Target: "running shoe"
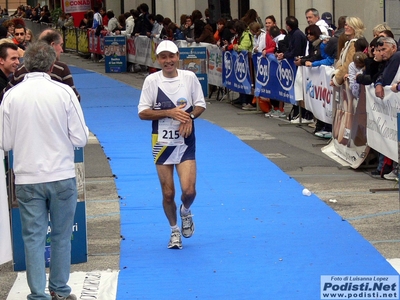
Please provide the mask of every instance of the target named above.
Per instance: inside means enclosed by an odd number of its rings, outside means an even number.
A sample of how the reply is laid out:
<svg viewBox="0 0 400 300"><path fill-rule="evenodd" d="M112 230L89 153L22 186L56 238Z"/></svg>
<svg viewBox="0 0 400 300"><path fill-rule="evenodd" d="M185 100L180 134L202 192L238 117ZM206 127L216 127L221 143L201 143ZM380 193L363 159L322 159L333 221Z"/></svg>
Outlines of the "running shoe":
<svg viewBox="0 0 400 300"><path fill-rule="evenodd" d="M168 244L168 249L182 249L182 245L181 234L179 231L173 231L171 234L169 243Z"/></svg>
<svg viewBox="0 0 400 300"><path fill-rule="evenodd" d="M187 215L183 215L181 210L182 208L182 203L179 210L182 222L182 225L181 229L182 235L186 238L190 238L193 234L195 230L195 226L192 218L193 216L189 210L189 213Z"/></svg>

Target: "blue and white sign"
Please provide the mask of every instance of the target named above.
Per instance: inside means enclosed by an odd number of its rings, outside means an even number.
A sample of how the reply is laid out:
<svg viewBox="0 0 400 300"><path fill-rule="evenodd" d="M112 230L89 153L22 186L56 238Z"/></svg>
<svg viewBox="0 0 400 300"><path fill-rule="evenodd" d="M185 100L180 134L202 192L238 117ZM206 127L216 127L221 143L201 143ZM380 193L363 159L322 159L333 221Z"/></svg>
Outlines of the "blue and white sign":
<svg viewBox="0 0 400 300"><path fill-rule="evenodd" d="M294 84L297 69L292 60L277 60L274 56L262 57L259 53L253 55L253 62L256 67L255 93L254 91L255 96L259 96L278 100L294 104L296 104L294 93Z"/></svg>
<svg viewBox="0 0 400 300"><path fill-rule="evenodd" d="M240 93L247 94L252 94L251 80L249 64L248 57L248 51L237 52L235 51L225 51L223 61L223 68L222 72L223 76L223 85L229 89Z"/></svg>

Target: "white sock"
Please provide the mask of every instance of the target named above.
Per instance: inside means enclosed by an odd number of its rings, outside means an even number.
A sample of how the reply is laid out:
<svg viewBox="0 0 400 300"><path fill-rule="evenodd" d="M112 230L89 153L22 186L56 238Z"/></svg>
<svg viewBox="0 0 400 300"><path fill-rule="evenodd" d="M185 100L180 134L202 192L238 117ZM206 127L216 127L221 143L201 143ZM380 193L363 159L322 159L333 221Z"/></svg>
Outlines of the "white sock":
<svg viewBox="0 0 400 300"><path fill-rule="evenodd" d="M188 209L184 207L186 206L182 205L181 208L181 213L186 216L187 215L190 213L190 208Z"/></svg>
<svg viewBox="0 0 400 300"><path fill-rule="evenodd" d="M171 226L171 230L172 232L176 231L180 231L180 229L178 225L177 224L173 226Z"/></svg>

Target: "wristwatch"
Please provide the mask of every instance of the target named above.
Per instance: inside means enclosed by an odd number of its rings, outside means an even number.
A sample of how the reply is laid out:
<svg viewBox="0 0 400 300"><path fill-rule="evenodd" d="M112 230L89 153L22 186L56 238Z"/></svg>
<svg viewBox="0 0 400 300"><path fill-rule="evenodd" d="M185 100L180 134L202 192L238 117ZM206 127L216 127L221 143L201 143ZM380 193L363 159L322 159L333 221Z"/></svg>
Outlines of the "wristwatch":
<svg viewBox="0 0 400 300"><path fill-rule="evenodd" d="M195 119L195 115L192 113L190 113L190 117L193 121Z"/></svg>

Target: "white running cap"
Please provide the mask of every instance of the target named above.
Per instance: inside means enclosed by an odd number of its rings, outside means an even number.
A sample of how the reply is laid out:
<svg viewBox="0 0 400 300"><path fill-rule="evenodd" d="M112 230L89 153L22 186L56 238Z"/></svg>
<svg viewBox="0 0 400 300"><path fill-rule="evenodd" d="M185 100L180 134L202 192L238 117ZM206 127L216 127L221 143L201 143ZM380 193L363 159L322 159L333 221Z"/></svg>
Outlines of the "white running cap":
<svg viewBox="0 0 400 300"><path fill-rule="evenodd" d="M164 51L170 52L175 54L179 52L178 48L176 45L176 44L169 40L164 40L157 46L156 51L156 53L157 55Z"/></svg>

